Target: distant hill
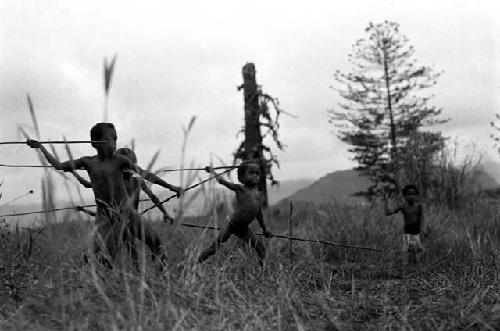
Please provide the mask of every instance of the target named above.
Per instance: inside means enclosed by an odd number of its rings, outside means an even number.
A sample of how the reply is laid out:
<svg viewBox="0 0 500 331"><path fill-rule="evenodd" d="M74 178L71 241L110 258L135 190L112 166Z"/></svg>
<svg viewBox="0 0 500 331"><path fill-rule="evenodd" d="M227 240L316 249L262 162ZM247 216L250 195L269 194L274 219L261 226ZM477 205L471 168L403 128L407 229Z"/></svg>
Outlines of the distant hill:
<svg viewBox="0 0 500 331"><path fill-rule="evenodd" d="M371 184L367 177L362 176L360 172L355 170L343 170L327 174L308 186L287 197L286 200L317 203L326 203L335 201L350 204L362 203L365 200L361 197L352 196L354 193L365 190ZM487 172L480 168L474 172L471 185L477 185L478 188L484 190L493 190L499 188L498 182Z"/></svg>
<svg viewBox="0 0 500 331"><path fill-rule="evenodd" d="M477 185L482 189L489 189L498 188L498 182L491 176L485 172L479 170L474 173L473 182Z"/></svg>
<svg viewBox="0 0 500 331"><path fill-rule="evenodd" d="M361 176L360 172L353 170L343 170L327 174L308 186L287 197L288 200L318 203L325 203L335 201L346 203L358 203L363 201L363 199L359 197L353 197L352 194L356 192L364 190L370 185L370 181L365 177Z"/></svg>
<svg viewBox="0 0 500 331"><path fill-rule="evenodd" d="M315 181L312 179L299 179L295 180L288 180L280 181L279 185L272 186L268 188L269 202L270 205L274 204L286 197L287 197L308 186Z"/></svg>
<svg viewBox="0 0 500 331"><path fill-rule="evenodd" d="M474 181L483 189L491 189L498 188L498 181L500 178L500 164L492 162L484 162L478 169L474 174Z"/></svg>
<svg viewBox="0 0 500 331"><path fill-rule="evenodd" d="M496 182L500 181L500 163L491 160L487 160L483 162L482 162L479 168L490 176L494 178Z"/></svg>

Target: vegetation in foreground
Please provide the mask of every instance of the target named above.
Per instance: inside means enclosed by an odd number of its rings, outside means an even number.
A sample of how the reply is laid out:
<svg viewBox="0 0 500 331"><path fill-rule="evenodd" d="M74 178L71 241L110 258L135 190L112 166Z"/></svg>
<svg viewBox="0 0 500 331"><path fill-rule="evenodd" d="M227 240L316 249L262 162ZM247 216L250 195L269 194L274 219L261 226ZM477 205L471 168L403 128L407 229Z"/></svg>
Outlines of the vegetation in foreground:
<svg viewBox="0 0 500 331"><path fill-rule="evenodd" d="M381 248L384 253L336 248L315 244L293 243L293 259L290 265L288 241L276 239L269 241L268 265L261 271L254 253L232 239L212 258L201 265L195 263L198 251L213 238L214 233L158 223L157 227L165 240L171 262L162 273L149 261L137 271L128 264L122 269L109 270L97 264L82 262L90 239L91 223L83 220L68 221L47 226L43 232L2 229L0 326L2 330L112 329L175 330L355 330L364 329L495 329L500 323L499 249L498 207L484 200L455 212L442 209L428 210L426 219L431 228L430 234L425 238L426 256L420 265L403 268L398 259L401 221L397 217L387 218L382 215L380 206L361 208L330 205L297 205L293 221L294 235ZM287 233L288 205L272 208L267 217L269 227L276 233ZM211 220L206 219L191 220L205 224Z"/></svg>

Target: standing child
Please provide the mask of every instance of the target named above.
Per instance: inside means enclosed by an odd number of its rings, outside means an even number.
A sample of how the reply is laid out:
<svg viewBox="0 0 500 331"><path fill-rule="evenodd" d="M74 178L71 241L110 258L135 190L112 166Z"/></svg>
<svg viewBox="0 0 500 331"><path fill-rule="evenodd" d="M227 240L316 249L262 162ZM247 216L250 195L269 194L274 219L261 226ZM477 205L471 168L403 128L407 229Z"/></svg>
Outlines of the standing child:
<svg viewBox="0 0 500 331"><path fill-rule="evenodd" d="M424 217L423 212L423 206L416 201L419 195L419 192L416 186L411 184L405 186L402 191L405 202L404 204L392 210L389 209L385 190L384 193L384 207L385 215L388 216L402 212L404 223L403 246L403 253L404 255L403 260L406 265L408 262L408 256L409 252L415 258L418 263L420 255L424 250L420 237L421 232L423 228Z"/></svg>
<svg viewBox="0 0 500 331"><path fill-rule="evenodd" d="M145 238L145 242L155 256L162 256L161 242L158 234L141 226L141 220L139 215L133 208L126 189L123 177L123 172L137 173L144 178L179 194L180 188L169 184L156 176L135 165L126 157L115 154L117 135L114 125L110 123L98 123L90 129L91 140L100 142L92 143L92 147L96 149L97 155L83 157L75 160L60 162L50 154L44 146L38 141L29 139L26 143L33 148L39 148L49 162L55 169L69 172L80 169L87 171L95 197L97 207L96 216L97 233L100 237L111 259L116 256L123 229L123 222L128 221L134 236L140 238Z"/></svg>
<svg viewBox="0 0 500 331"><path fill-rule="evenodd" d="M250 224L256 217L260 225L266 238L272 238L272 233L267 230L263 219L262 208L262 199L261 194L257 188L261 174L259 166L255 163L250 162L242 164L238 168L238 180L243 184L235 184L226 180L218 175L217 180L218 182L236 193L236 199L233 213L230 217L229 221L224 225L215 241L200 254L198 261L202 262L215 253L222 243L228 240L232 233L242 240L249 243L256 251L259 259L259 263L263 265L265 254L265 245L255 234L249 227ZM210 166L207 171L214 175L217 175Z"/></svg>

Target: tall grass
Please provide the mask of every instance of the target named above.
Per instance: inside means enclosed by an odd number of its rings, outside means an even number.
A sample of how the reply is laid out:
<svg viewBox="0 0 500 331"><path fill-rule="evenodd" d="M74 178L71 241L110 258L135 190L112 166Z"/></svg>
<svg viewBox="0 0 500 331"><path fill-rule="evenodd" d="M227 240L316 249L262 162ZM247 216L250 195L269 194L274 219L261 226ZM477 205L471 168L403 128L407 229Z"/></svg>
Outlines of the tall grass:
<svg viewBox="0 0 500 331"><path fill-rule="evenodd" d="M219 330L305 330L405 328L416 329L484 329L493 328L499 321L499 250L498 207L485 200L478 204L461 210L433 207L426 211L426 220L432 229L424 241L426 251L423 263L403 268L399 262L401 220L396 217L384 217L381 206L363 208L329 204L319 206L295 204L294 235L375 247L385 249L383 254L300 243L294 245L294 265L287 264L287 242L273 239L269 242L266 268L261 269L253 252L236 240L231 240L214 256L202 265L196 263L197 252L216 234L178 227L168 227L159 223L155 226L165 240L169 261L165 271L159 272L150 261L138 272L132 267L109 270L98 264L84 265L80 259L88 243L90 224L71 221L51 225L54 235L50 241L42 234L32 263L22 278L11 280L20 283L17 296L7 292L0 317L0 328L48 329ZM287 233L287 205L272 207L266 216L269 227L277 233ZM208 216L195 221L206 223L210 220ZM18 239L10 236L12 244ZM17 258L11 253L11 261Z"/></svg>
<svg viewBox="0 0 500 331"><path fill-rule="evenodd" d="M336 204L313 205L296 203L293 221L294 235L348 244L356 244L383 249L381 253L327 247L312 243L298 243L294 245L294 264L288 263L288 242L275 239L269 240L265 268L260 267L254 252L237 240L226 242L217 254L201 265L196 262L200 249L213 239L216 233L154 223L165 244L169 259L165 269L161 271L149 260L146 248L142 245L139 271L133 267L124 254L115 268L110 269L91 260L89 264L83 263L83 256L91 245L92 223L77 220L74 213L67 213L62 223L46 223L46 228L41 232L24 231L18 228L13 231L1 226L0 275L4 285L0 288L0 329L53 330L340 330L381 329L494 329L500 322L499 244L498 205L478 196L474 203L455 209L433 206L426 210L426 222L432 231L423 239L426 251L422 264L403 267L400 260L402 222L396 217L384 217L381 206L355 207ZM220 221L227 211L217 207L217 192L204 187L195 193L188 193L181 199L179 216L184 218L182 208L188 207L192 194L200 194L213 203L208 205L206 215L189 221L204 224ZM288 233L288 204L284 202L266 211L266 222L271 231L284 234ZM194 118L185 130L181 167L185 164L185 149ZM197 173L181 174L182 185L186 186L197 177Z"/></svg>

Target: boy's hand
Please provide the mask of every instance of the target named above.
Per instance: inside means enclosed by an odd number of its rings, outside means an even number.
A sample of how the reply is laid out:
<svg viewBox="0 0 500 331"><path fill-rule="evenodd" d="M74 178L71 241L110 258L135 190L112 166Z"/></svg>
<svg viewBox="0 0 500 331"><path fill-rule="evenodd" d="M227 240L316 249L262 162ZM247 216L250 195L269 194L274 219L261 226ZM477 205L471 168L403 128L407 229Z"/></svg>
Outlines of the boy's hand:
<svg viewBox="0 0 500 331"><path fill-rule="evenodd" d="M163 215L163 219L165 223L169 222L172 225L174 223L174 219L169 215L165 213Z"/></svg>
<svg viewBox="0 0 500 331"><path fill-rule="evenodd" d="M263 232L265 238L272 238L273 236L273 235L270 231L266 230L265 229L264 234Z"/></svg>
<svg viewBox="0 0 500 331"><path fill-rule="evenodd" d="M213 173L214 171L212 166L207 166L204 168L207 173Z"/></svg>
<svg viewBox="0 0 500 331"><path fill-rule="evenodd" d="M26 142L29 147L34 148L39 148L41 147L41 143L39 141L31 139L27 139L27 142Z"/></svg>
<svg viewBox="0 0 500 331"><path fill-rule="evenodd" d="M184 194L184 190L180 187L176 186L173 186L171 190L177 194L177 198L179 198Z"/></svg>
<svg viewBox="0 0 500 331"><path fill-rule="evenodd" d="M82 212L80 211L84 211L84 208L81 206L76 206L76 210Z"/></svg>
<svg viewBox="0 0 500 331"><path fill-rule="evenodd" d="M424 237L424 238L429 236L431 232L432 231L430 226L428 224L422 232L422 237Z"/></svg>

